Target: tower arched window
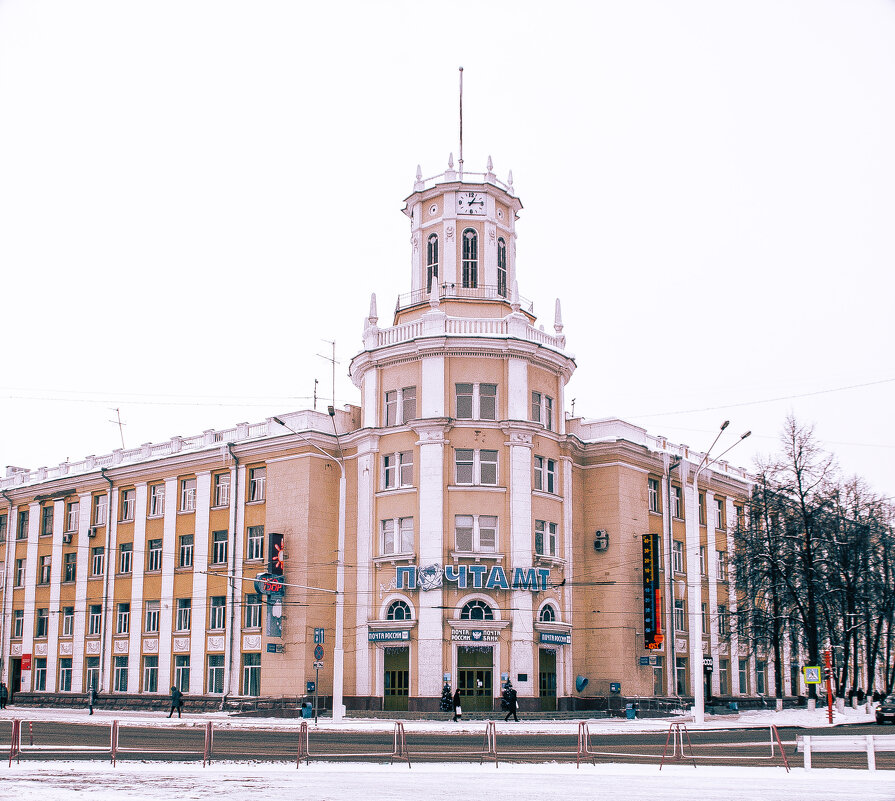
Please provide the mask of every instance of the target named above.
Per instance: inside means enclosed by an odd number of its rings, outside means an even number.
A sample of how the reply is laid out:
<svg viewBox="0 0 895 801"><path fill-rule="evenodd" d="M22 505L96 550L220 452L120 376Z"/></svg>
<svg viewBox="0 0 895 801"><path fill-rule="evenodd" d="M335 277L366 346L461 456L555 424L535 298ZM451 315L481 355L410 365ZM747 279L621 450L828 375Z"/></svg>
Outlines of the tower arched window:
<svg viewBox="0 0 895 801"><path fill-rule="evenodd" d="M460 620L493 620L494 616L493 609L485 602L481 600L473 600L466 603L462 608L460 616Z"/></svg>
<svg viewBox="0 0 895 801"><path fill-rule="evenodd" d="M386 616L388 620L399 621L409 620L412 619L412 615L410 607L408 603L402 600L396 600L390 604Z"/></svg>
<svg viewBox="0 0 895 801"><path fill-rule="evenodd" d="M556 610L551 604L547 604L540 610L539 620L543 623L551 623L556 621Z"/></svg>
<svg viewBox="0 0 895 801"><path fill-rule="evenodd" d="M477 288L478 261L478 253L477 232L473 229L469 228L464 230L462 237L462 286L465 288Z"/></svg>
<svg viewBox="0 0 895 801"><path fill-rule="evenodd" d="M505 241L501 236L497 243L497 294L502 297L507 297L507 254Z"/></svg>
<svg viewBox="0 0 895 801"><path fill-rule="evenodd" d="M438 265L439 259L438 236L433 233L428 237L427 244L427 293L431 293L433 282L437 287L438 279Z"/></svg>

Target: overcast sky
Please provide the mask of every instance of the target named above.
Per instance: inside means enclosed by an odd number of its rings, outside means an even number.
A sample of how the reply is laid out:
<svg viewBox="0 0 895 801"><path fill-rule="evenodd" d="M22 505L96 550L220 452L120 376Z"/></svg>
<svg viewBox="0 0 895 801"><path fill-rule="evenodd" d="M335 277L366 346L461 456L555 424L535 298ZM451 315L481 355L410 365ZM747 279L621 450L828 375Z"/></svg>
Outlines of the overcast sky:
<svg viewBox="0 0 895 801"><path fill-rule="evenodd" d="M774 449L786 413L810 424L847 473L861 473L880 493L895 495L893 268L895 200L895 5L891 0L487 2L301 2L0 0L0 252L3 337L0 383L0 463L36 468L121 447L115 409L120 409L127 448L310 406L316 377L323 399L332 394L328 339L337 342L336 403L360 402L346 369L358 349L371 291L378 296L380 326L389 324L397 295L410 289L409 222L400 211L419 163L425 176L441 173L457 144L458 66L464 66L464 157L467 170L483 170L489 154L502 180L510 169L523 207L518 224L518 286L549 331L557 295L578 368L566 395L578 416L618 416L704 451L723 419L732 420L718 450L749 428L754 435L729 455L740 465Z"/></svg>

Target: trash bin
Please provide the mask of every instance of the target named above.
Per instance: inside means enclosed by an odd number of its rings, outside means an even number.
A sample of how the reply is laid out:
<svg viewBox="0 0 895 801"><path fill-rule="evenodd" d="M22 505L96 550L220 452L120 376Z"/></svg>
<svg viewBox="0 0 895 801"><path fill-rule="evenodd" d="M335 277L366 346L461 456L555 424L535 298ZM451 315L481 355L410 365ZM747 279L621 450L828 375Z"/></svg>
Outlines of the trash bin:
<svg viewBox="0 0 895 801"><path fill-rule="evenodd" d="M738 712L738 702L734 701L732 701L728 703L728 707L731 711L736 712Z"/></svg>
<svg viewBox="0 0 895 801"><path fill-rule="evenodd" d="M636 719L636 706L632 703L628 703L625 707L625 713L626 719L631 720Z"/></svg>
<svg viewBox="0 0 895 801"><path fill-rule="evenodd" d="M309 702L302 702L301 713L302 718L309 719L313 717L313 705Z"/></svg>

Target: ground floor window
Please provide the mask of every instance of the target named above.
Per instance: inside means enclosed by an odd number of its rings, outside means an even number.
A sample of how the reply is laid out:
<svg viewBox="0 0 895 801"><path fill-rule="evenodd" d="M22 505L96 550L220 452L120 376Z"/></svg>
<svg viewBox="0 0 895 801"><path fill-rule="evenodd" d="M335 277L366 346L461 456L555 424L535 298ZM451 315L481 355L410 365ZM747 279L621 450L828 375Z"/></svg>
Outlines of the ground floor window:
<svg viewBox="0 0 895 801"><path fill-rule="evenodd" d="M767 690L766 685L766 661L756 661L756 672L755 676L756 680L756 694L761 695L765 695Z"/></svg>
<svg viewBox="0 0 895 801"><path fill-rule="evenodd" d="M175 658L175 671L174 686L182 692L188 692L189 688L190 672L190 656L186 655L177 655Z"/></svg>
<svg viewBox="0 0 895 801"><path fill-rule="evenodd" d="M654 671L654 685L653 692L655 696L665 696L665 682L664 659L663 657L655 657Z"/></svg>
<svg viewBox="0 0 895 801"><path fill-rule="evenodd" d="M224 655L208 655L208 675L207 680L208 692L222 694L224 691Z"/></svg>
<svg viewBox="0 0 895 801"><path fill-rule="evenodd" d="M72 658L60 658L59 690L63 692L70 692L72 688Z"/></svg>
<svg viewBox="0 0 895 801"><path fill-rule="evenodd" d="M127 692L128 668L128 656L116 656L114 662L114 691L119 692Z"/></svg>
<svg viewBox="0 0 895 801"><path fill-rule="evenodd" d="M243 655L243 683L242 694L248 696L260 696L260 673L261 653L247 653Z"/></svg>
<svg viewBox="0 0 895 801"><path fill-rule="evenodd" d="M154 655L143 656L143 691L149 693L154 693L158 691L158 656Z"/></svg>
<svg viewBox="0 0 895 801"><path fill-rule="evenodd" d="M99 689L99 657L87 657L86 664L86 690L93 688L97 690Z"/></svg>
<svg viewBox="0 0 895 801"><path fill-rule="evenodd" d="M35 658L35 691L46 691L46 666L47 662L46 658Z"/></svg>
<svg viewBox="0 0 895 801"><path fill-rule="evenodd" d="M676 683L677 695L682 696L687 695L687 657L676 657Z"/></svg>
<svg viewBox="0 0 895 801"><path fill-rule="evenodd" d="M740 658L739 661L739 690L741 694L748 694L748 660Z"/></svg>
<svg viewBox="0 0 895 801"><path fill-rule="evenodd" d="M729 695L728 679L729 663L728 659L721 658L719 661L719 695L724 696Z"/></svg>

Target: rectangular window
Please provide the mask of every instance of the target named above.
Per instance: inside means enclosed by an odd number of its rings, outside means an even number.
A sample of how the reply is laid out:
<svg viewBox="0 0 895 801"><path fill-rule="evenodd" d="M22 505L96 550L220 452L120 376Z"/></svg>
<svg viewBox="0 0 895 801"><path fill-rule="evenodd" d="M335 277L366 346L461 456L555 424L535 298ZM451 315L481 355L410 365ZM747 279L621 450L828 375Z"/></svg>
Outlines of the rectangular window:
<svg viewBox="0 0 895 801"><path fill-rule="evenodd" d="M755 683L757 695L766 695L766 662L757 660L756 663Z"/></svg>
<svg viewBox="0 0 895 801"><path fill-rule="evenodd" d="M73 635L74 623L74 607L69 606L62 608L62 637L68 637Z"/></svg>
<svg viewBox="0 0 895 801"><path fill-rule="evenodd" d="M133 521L135 516L136 493L136 489L123 489L120 494L120 521Z"/></svg>
<svg viewBox="0 0 895 801"><path fill-rule="evenodd" d="M684 566L683 545L682 541L674 540L672 544L672 553L673 571L679 573L684 572Z"/></svg>
<svg viewBox="0 0 895 801"><path fill-rule="evenodd" d="M473 419L473 384L465 383L455 385L456 395L456 419Z"/></svg>
<svg viewBox="0 0 895 801"><path fill-rule="evenodd" d="M544 556L557 557L557 524L551 522L535 520L535 552L539 555Z"/></svg>
<svg viewBox="0 0 895 801"><path fill-rule="evenodd" d="M228 506L230 499L230 473L222 473L214 475L214 506L219 507Z"/></svg>
<svg viewBox="0 0 895 801"><path fill-rule="evenodd" d="M74 552L68 552L63 555L63 582L74 582L76 579L76 572L77 554Z"/></svg>
<svg viewBox="0 0 895 801"><path fill-rule="evenodd" d="M153 539L148 541L147 558L147 562L146 571L151 572L161 570L162 554L162 539Z"/></svg>
<svg viewBox="0 0 895 801"><path fill-rule="evenodd" d="M101 546L92 548L91 573L92 576L100 576L104 575L105 557L105 548Z"/></svg>
<svg viewBox="0 0 895 801"><path fill-rule="evenodd" d="M227 562L228 542L228 531L214 531L212 541L212 564L223 564Z"/></svg>
<svg viewBox="0 0 895 801"><path fill-rule="evenodd" d="M677 519L683 519L683 510L682 491L679 486L672 486L672 509L673 517Z"/></svg>
<svg viewBox="0 0 895 801"><path fill-rule="evenodd" d="M382 520L382 555L403 554L413 553L414 547L414 526L412 517Z"/></svg>
<svg viewBox="0 0 895 801"><path fill-rule="evenodd" d="M86 679L86 689L93 688L98 689L99 681L99 657L87 657L86 662L85 681Z"/></svg>
<svg viewBox="0 0 895 801"><path fill-rule="evenodd" d="M8 521L8 514L0 514L0 542L5 542L7 533Z"/></svg>
<svg viewBox="0 0 895 801"><path fill-rule="evenodd" d="M262 596L259 594L247 594L245 597L245 628L249 629L260 628L261 622Z"/></svg>
<svg viewBox="0 0 895 801"><path fill-rule="evenodd" d="M116 634L129 634L130 603L118 603L117 607L116 630Z"/></svg>
<svg viewBox="0 0 895 801"><path fill-rule="evenodd" d="M390 489L398 487L408 487L413 485L413 451L407 451L383 455L383 462L384 489Z"/></svg>
<svg viewBox="0 0 895 801"><path fill-rule="evenodd" d="M71 692L72 688L72 658L66 658L64 657L59 660L60 667L59 678L59 689L63 692Z"/></svg>
<svg viewBox="0 0 895 801"><path fill-rule="evenodd" d="M185 632L190 630L191 620L191 598L181 598L177 600L177 608L176 615L175 630L179 632Z"/></svg>
<svg viewBox="0 0 895 801"><path fill-rule="evenodd" d="M676 684L677 694L680 696L684 696L688 694L687 681L686 682L687 666L687 657L677 657L675 662Z"/></svg>
<svg viewBox="0 0 895 801"><path fill-rule="evenodd" d="M39 566L39 575L38 579L40 584L49 584L51 577L51 555L44 555L40 557Z"/></svg>
<svg viewBox="0 0 895 801"><path fill-rule="evenodd" d="M119 545L119 574L127 574L132 572L133 543L123 543Z"/></svg>
<svg viewBox="0 0 895 801"><path fill-rule="evenodd" d="M208 655L208 681L207 692L211 694L222 694L224 691L224 655Z"/></svg>
<svg viewBox="0 0 895 801"><path fill-rule="evenodd" d="M728 613L727 606L719 604L718 607L718 632L719 636L726 636L728 633Z"/></svg>
<svg viewBox="0 0 895 801"><path fill-rule="evenodd" d="M455 387L456 419L474 419L493 420L497 419L497 384L490 384L457 383Z"/></svg>
<svg viewBox="0 0 895 801"><path fill-rule="evenodd" d="M478 516L479 550L492 552L496 550L497 534L497 516Z"/></svg>
<svg viewBox="0 0 895 801"><path fill-rule="evenodd" d="M708 612L707 604L703 603L701 605L701 632L703 636L707 635L709 631L709 627Z"/></svg>
<svg viewBox="0 0 895 801"><path fill-rule="evenodd" d="M544 417L543 421L547 430L553 430L553 399L548 396L544 396Z"/></svg>
<svg viewBox="0 0 895 801"><path fill-rule="evenodd" d="M182 692L188 692L189 688L190 664L190 655L175 655L175 676L174 685Z"/></svg>
<svg viewBox="0 0 895 801"><path fill-rule="evenodd" d="M187 478L180 481L180 511L185 512L191 512L195 511L196 497L196 478Z"/></svg>
<svg viewBox="0 0 895 801"><path fill-rule="evenodd" d="M648 481L648 487L649 509L650 512L658 513L661 511L660 498L661 498L659 480L650 478Z"/></svg>
<svg viewBox="0 0 895 801"><path fill-rule="evenodd" d="M398 407L397 396L397 391L394 390L385 392L385 413L384 426L393 426L397 424L397 411Z"/></svg>
<svg viewBox="0 0 895 801"><path fill-rule="evenodd" d="M701 526L706 526L705 503L705 493L698 493L698 521Z"/></svg>
<svg viewBox="0 0 895 801"><path fill-rule="evenodd" d="M35 673L35 691L46 691L47 658L39 657L34 659Z"/></svg>
<svg viewBox="0 0 895 801"><path fill-rule="evenodd" d="M215 596L211 598L211 603L209 611L209 630L220 630L224 629L225 617L225 604L226 600L225 596Z"/></svg>
<svg viewBox="0 0 895 801"><path fill-rule="evenodd" d="M24 610L20 609L13 610L13 620L12 637L17 639L23 637Z"/></svg>
<svg viewBox="0 0 895 801"><path fill-rule="evenodd" d="M402 425L416 418L416 386L403 388L399 390L389 390L384 393L384 426Z"/></svg>
<svg viewBox="0 0 895 801"><path fill-rule="evenodd" d="M728 576L727 563L727 553L724 551L717 551L718 581L727 581Z"/></svg>
<svg viewBox="0 0 895 801"><path fill-rule="evenodd" d="M558 488L557 479L556 460L546 458L539 456L534 456L534 489L537 490L555 494Z"/></svg>
<svg viewBox="0 0 895 801"><path fill-rule="evenodd" d="M405 424L411 420L416 419L416 387L407 387L402 390L402 422Z"/></svg>
<svg viewBox="0 0 895 801"><path fill-rule="evenodd" d="M498 482L498 452L495 450L483 450L478 451L479 459L479 483L482 485L496 486Z"/></svg>
<svg viewBox="0 0 895 801"><path fill-rule="evenodd" d="M20 511L18 515L18 524L17 528L16 539L21 540L27 539L29 523L29 512L27 511Z"/></svg>
<svg viewBox="0 0 895 801"><path fill-rule="evenodd" d="M25 559L16 559L15 564L15 574L14 587L20 587L24 586L25 568Z"/></svg>
<svg viewBox="0 0 895 801"><path fill-rule="evenodd" d="M705 577L706 575L706 546L700 546L699 551L699 566L700 576Z"/></svg>
<svg viewBox="0 0 895 801"><path fill-rule="evenodd" d="M748 694L748 659L740 658L738 668L739 676L739 688L740 694Z"/></svg>
<svg viewBox="0 0 895 801"><path fill-rule="evenodd" d="M113 690L116 692L127 692L128 686L127 682L128 676L128 656L116 656L114 659L114 681Z"/></svg>
<svg viewBox="0 0 895 801"><path fill-rule="evenodd" d="M181 535L179 543L179 566L185 568L193 567L194 534L188 535Z"/></svg>
<svg viewBox="0 0 895 801"><path fill-rule="evenodd" d="M264 500L266 496L266 467L258 467L249 469L249 502L259 502Z"/></svg>
<svg viewBox="0 0 895 801"><path fill-rule="evenodd" d="M97 526L105 525L107 520L108 498L105 494L93 496L93 524Z"/></svg>
<svg viewBox="0 0 895 801"><path fill-rule="evenodd" d="M665 682L664 657L658 656L654 658L658 663L653 667L654 679L654 695L660 697L666 695Z"/></svg>
<svg viewBox="0 0 895 801"><path fill-rule="evenodd" d="M96 635L100 634L101 626L102 608L100 604L90 605L88 621L88 634L92 635Z"/></svg>
<svg viewBox="0 0 895 801"><path fill-rule="evenodd" d="M52 535L53 531L54 517L54 507L51 505L42 508L41 527L41 536L47 536Z"/></svg>
<svg viewBox="0 0 895 801"><path fill-rule="evenodd" d="M246 560L263 560L264 550L264 526L250 526L247 532L247 539Z"/></svg>
<svg viewBox="0 0 895 801"><path fill-rule="evenodd" d="M145 623L144 628L146 633L158 633L159 627L160 601L156 600L145 601Z"/></svg>
<svg viewBox="0 0 895 801"><path fill-rule="evenodd" d="M492 552L496 551L498 518L493 516L456 515L455 520L455 542L457 551L472 552Z"/></svg>
<svg viewBox="0 0 895 801"><path fill-rule="evenodd" d="M66 524L65 528L66 532L73 533L77 531L79 526L80 505L78 501L71 501L66 504Z"/></svg>
<svg viewBox="0 0 895 801"><path fill-rule="evenodd" d="M260 691L261 656L260 653L244 653L243 658L243 695L250 696L260 696Z"/></svg>
<svg viewBox="0 0 895 801"><path fill-rule="evenodd" d="M716 528L720 530L726 530L727 526L726 525L725 500L722 498L715 498L716 510Z"/></svg>
<svg viewBox="0 0 895 801"><path fill-rule="evenodd" d="M497 384L478 384L479 396L479 419L490 420L497 420Z"/></svg>
<svg viewBox="0 0 895 801"><path fill-rule="evenodd" d="M165 486L162 484L156 484L149 487L149 517L159 517L164 515L165 503Z"/></svg>
<svg viewBox="0 0 895 801"><path fill-rule="evenodd" d="M674 602L674 619L676 631L683 633L687 632L687 624L684 606L684 601L676 599Z"/></svg>
<svg viewBox="0 0 895 801"><path fill-rule="evenodd" d="M737 530L741 532L744 526L744 510L742 506L734 506L735 513Z"/></svg>
<svg viewBox="0 0 895 801"><path fill-rule="evenodd" d="M143 656L143 692L148 693L154 693L158 691L158 656L152 655Z"/></svg>
<svg viewBox="0 0 895 801"><path fill-rule="evenodd" d="M729 659L719 658L719 692L722 697L729 694L728 680L729 668Z"/></svg>
<svg viewBox="0 0 895 801"><path fill-rule="evenodd" d="M38 608L36 611L36 618L35 637L39 638L48 637L49 608Z"/></svg>
<svg viewBox="0 0 895 801"><path fill-rule="evenodd" d="M469 485L473 484L474 472L474 451L470 449L455 449L456 484L460 485L462 484Z"/></svg>
<svg viewBox="0 0 895 801"><path fill-rule="evenodd" d="M473 485L496 486L498 482L498 451L488 450L455 449L455 476L457 485Z"/></svg>
<svg viewBox="0 0 895 801"><path fill-rule="evenodd" d="M542 418L542 393L532 391L531 396L531 408L530 419L534 422L541 422Z"/></svg>

